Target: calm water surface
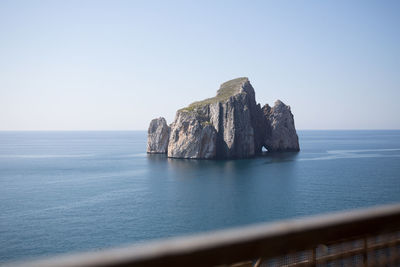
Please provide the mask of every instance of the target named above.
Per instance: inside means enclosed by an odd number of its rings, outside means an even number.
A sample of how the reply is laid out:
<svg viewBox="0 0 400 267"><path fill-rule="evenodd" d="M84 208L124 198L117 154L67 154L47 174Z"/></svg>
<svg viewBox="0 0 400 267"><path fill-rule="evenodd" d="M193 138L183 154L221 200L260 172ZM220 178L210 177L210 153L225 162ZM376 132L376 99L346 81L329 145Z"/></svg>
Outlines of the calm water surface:
<svg viewBox="0 0 400 267"><path fill-rule="evenodd" d="M298 131L302 152L272 155L244 160L213 161L168 159L162 155L145 155L146 132L0 132L0 262L33 257L41 257L61 253L106 248L151 239L181 235L327 212L396 202L400 202L400 131Z"/></svg>

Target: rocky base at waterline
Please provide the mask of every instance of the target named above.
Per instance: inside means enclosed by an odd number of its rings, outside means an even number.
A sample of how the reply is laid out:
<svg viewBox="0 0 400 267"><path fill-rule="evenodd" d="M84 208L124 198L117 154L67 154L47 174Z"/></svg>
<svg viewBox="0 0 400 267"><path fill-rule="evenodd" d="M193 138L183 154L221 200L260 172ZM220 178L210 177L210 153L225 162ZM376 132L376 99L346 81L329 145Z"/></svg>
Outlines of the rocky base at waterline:
<svg viewBox="0 0 400 267"><path fill-rule="evenodd" d="M247 78L238 78L226 82L221 85L215 97L192 103L188 107L178 110L174 122L169 126L164 118L158 118L151 121L148 131L147 153L166 153L168 157L177 158L210 159L243 158L251 157L261 153L264 146L269 152L299 151L300 149L293 116L289 107L278 99L272 108L267 104L262 107L256 103L254 89Z"/></svg>

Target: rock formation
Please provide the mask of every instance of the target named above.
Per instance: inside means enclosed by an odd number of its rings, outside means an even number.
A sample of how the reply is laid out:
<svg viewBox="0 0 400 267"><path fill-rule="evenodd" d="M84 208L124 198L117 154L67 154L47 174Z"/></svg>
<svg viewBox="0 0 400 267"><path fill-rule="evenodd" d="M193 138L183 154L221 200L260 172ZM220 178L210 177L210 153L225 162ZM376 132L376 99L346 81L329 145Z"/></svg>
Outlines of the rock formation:
<svg viewBox="0 0 400 267"><path fill-rule="evenodd" d="M269 151L299 151L299 145L294 123L294 118L289 107L279 100L277 100L272 108L267 104L263 108L263 113L267 120L268 130L265 136L265 147L267 147Z"/></svg>
<svg viewBox="0 0 400 267"><path fill-rule="evenodd" d="M149 127L148 132L147 153L167 153L167 149L169 141L170 129L170 128L167 124L166 120L164 118L160 117L152 120Z"/></svg>
<svg viewBox="0 0 400 267"><path fill-rule="evenodd" d="M216 143L217 133L215 129L211 124L204 120L195 113L191 112L178 111L174 122L171 126L171 130L170 139L168 147L168 156L176 158L199 158L210 159L216 157Z"/></svg>
<svg viewBox="0 0 400 267"><path fill-rule="evenodd" d="M213 159L218 158L242 158L251 157L260 153L264 146L269 152L280 151L299 151L299 144L290 107L278 100L272 108L268 105L262 107L256 103L254 89L247 78L238 78L222 84L215 97L192 103L188 107L178 110L174 121L169 128L164 118L155 119L150 122L147 152L152 153L167 153L168 157L181 158Z"/></svg>

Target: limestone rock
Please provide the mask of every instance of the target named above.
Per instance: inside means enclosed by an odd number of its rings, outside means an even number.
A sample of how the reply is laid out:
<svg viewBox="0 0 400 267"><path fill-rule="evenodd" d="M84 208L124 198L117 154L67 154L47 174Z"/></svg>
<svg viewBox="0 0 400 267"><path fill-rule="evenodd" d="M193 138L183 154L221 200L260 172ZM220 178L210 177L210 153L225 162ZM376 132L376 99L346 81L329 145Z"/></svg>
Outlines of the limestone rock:
<svg viewBox="0 0 400 267"><path fill-rule="evenodd" d="M256 154L254 134L254 127L256 122L252 120L252 114L256 109L255 95L254 90L247 78L238 78L222 84L217 93L216 97L193 103L187 107L178 111L172 129L168 151L168 157L201 158L242 158L254 156ZM196 141L200 133L200 125L208 124L212 128L204 128L211 133L205 135L212 144L208 144L203 141ZM210 151L206 154L194 152L200 151L199 144L206 147L202 151ZM185 127L190 124L193 128Z"/></svg>
<svg viewBox="0 0 400 267"><path fill-rule="evenodd" d="M152 120L148 129L147 153L167 153L167 149L169 141L170 128L167 124L166 120L162 117L160 117Z"/></svg>
<svg viewBox="0 0 400 267"><path fill-rule="evenodd" d="M290 106L285 105L282 101L278 100L274 103L274 107L271 108L268 104L263 107L264 114L267 119L269 128L265 137L265 145L268 150L272 152L279 151L300 151L298 137L295 129L294 118L291 112Z"/></svg>
<svg viewBox="0 0 400 267"><path fill-rule="evenodd" d="M218 149L217 153L219 158L241 158L250 157L255 155L255 141L254 136L255 130L255 126L252 120L253 115L252 112L256 105L255 100L255 95L254 90L247 78L243 78L237 81L233 80L221 85L221 90L228 86L235 84L237 92L230 97L226 101L220 102L220 108L214 116L219 118L219 124L217 129L218 133ZM232 83L229 85L226 83Z"/></svg>
<svg viewBox="0 0 400 267"><path fill-rule="evenodd" d="M171 130L170 139L168 147L168 157L177 158L187 158L210 159L215 158L216 154L216 138L217 134L215 129L210 122L204 120L193 113L181 111L178 111L174 122L171 126Z"/></svg>
<svg viewBox="0 0 400 267"><path fill-rule="evenodd" d="M262 108L256 103L254 89L246 76L223 83L218 91L215 97L192 103L188 107L178 110L174 121L171 125L170 132L166 123L152 121L149 128L148 150L161 151L157 153L167 153L168 157L179 158L212 159L217 158L242 158L251 157L261 153L263 145L270 151L299 151L299 144L290 107L278 100L273 108L266 105ZM164 129L168 129L169 138L164 137L168 131ZM168 149L164 146L167 139ZM157 144L158 140L162 140L161 144Z"/></svg>

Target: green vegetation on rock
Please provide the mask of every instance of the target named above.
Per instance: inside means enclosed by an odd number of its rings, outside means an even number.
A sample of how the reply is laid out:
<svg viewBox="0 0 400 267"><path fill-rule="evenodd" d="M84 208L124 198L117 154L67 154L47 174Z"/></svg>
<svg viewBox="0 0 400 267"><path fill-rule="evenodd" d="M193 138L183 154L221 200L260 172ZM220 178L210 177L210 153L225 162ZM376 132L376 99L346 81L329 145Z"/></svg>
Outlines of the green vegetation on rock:
<svg viewBox="0 0 400 267"><path fill-rule="evenodd" d="M219 91L218 89L217 94L215 97L204 99L206 100L198 101L194 102L187 107L180 109L180 111L191 112L200 107L202 107L206 105L225 101L229 99L232 96L240 92L240 90L242 87L244 83L248 81L248 77L241 77L226 82L221 85Z"/></svg>

